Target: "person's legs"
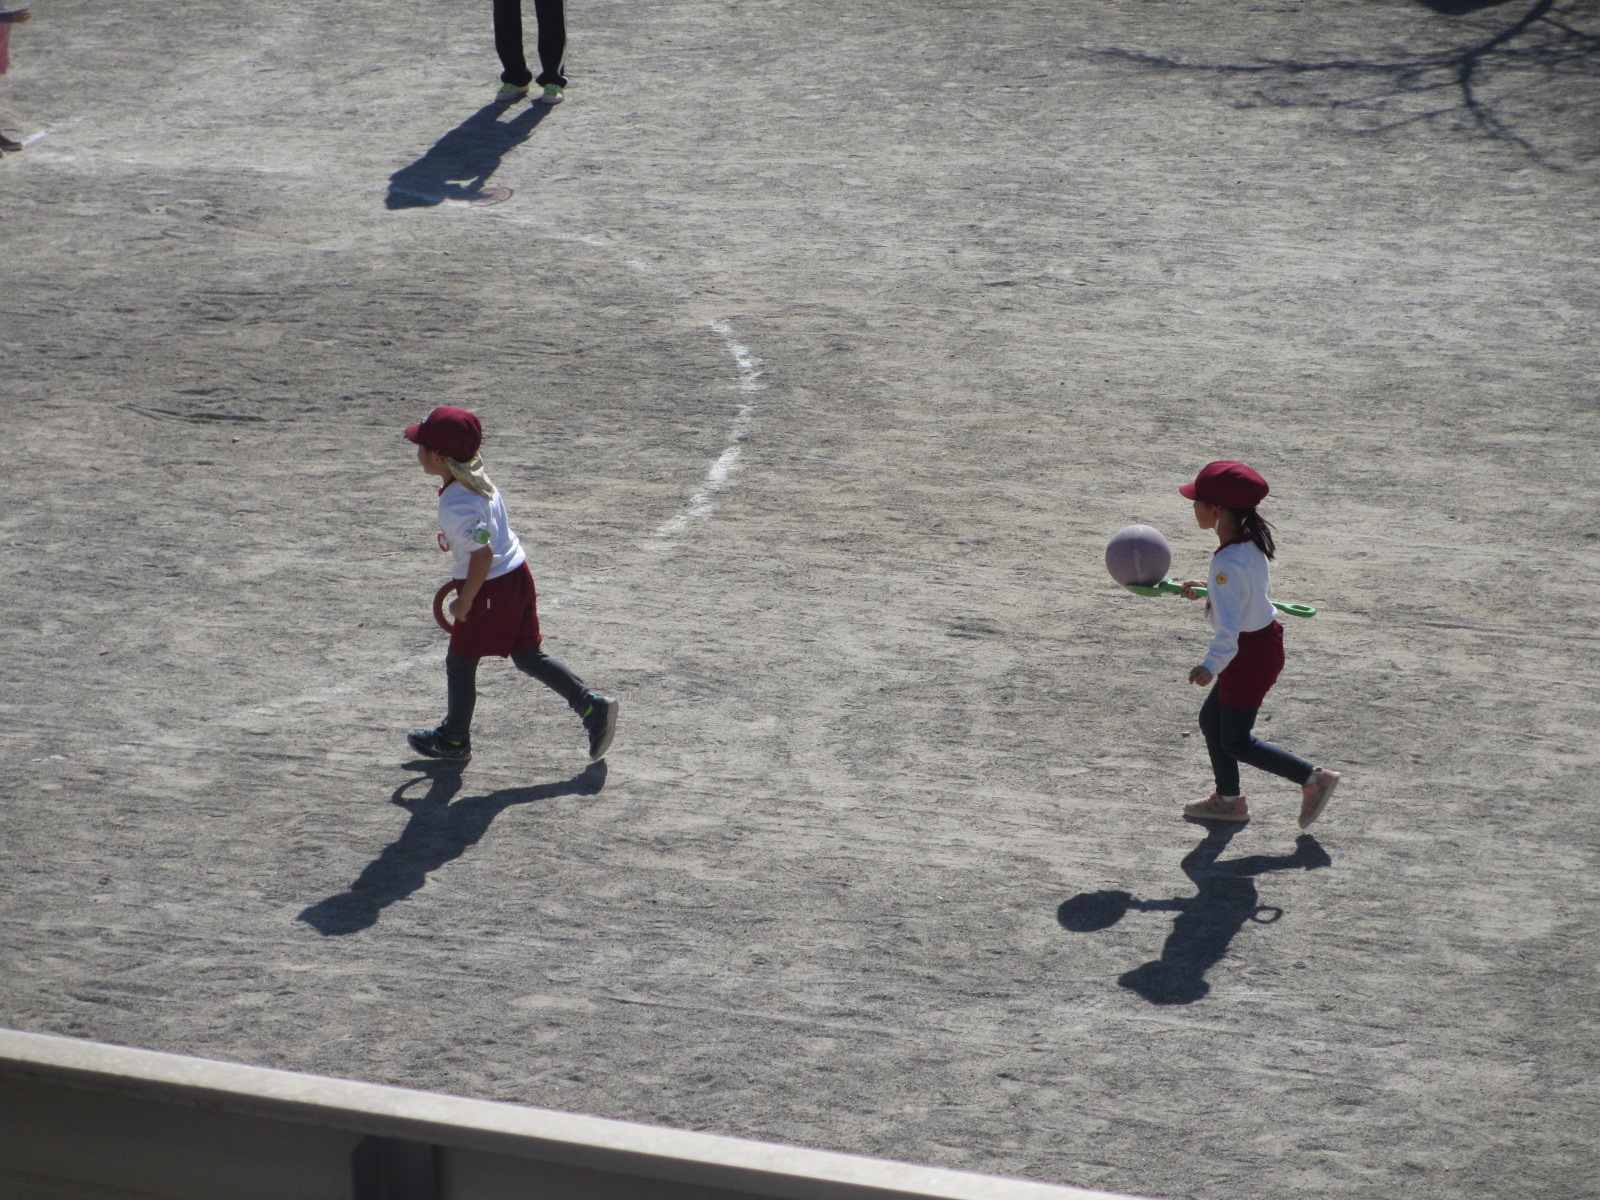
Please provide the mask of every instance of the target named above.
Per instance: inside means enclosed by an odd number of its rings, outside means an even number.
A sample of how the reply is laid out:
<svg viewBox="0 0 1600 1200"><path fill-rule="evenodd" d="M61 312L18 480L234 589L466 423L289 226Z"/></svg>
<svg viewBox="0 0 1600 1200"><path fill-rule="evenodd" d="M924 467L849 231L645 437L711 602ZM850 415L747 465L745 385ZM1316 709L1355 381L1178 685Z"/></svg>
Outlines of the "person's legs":
<svg viewBox="0 0 1600 1200"><path fill-rule="evenodd" d="M476 698L475 679L479 658L446 652L447 694L447 715L436 729L416 729L406 736L412 748L425 756L463 762L472 757L469 732Z"/></svg>
<svg viewBox="0 0 1600 1200"><path fill-rule="evenodd" d="M1217 722L1220 748L1223 754L1234 760L1233 779L1238 781L1237 762L1243 762L1259 769L1303 785L1311 778L1314 768L1312 764L1272 744L1256 738L1252 732L1259 710L1234 708L1223 705L1218 701ZM1207 704L1217 697L1214 692Z"/></svg>
<svg viewBox="0 0 1600 1200"><path fill-rule="evenodd" d="M523 40L521 0L493 0L493 22L496 50L503 69L500 81L515 87L526 87L532 80L532 74L526 63ZM541 51L543 44L543 20L540 16L540 39Z"/></svg>
<svg viewBox="0 0 1600 1200"><path fill-rule="evenodd" d="M475 707L476 694L475 679L480 659L448 652L446 658L447 690L447 714L438 731L447 738L464 742L468 737Z"/></svg>
<svg viewBox="0 0 1600 1200"><path fill-rule="evenodd" d="M1214 686L1204 702L1199 715L1199 725L1205 739L1214 774L1217 794L1223 797L1235 797L1241 794L1240 775L1237 757L1226 748L1223 733L1223 712L1232 711L1223 709L1218 694L1218 689Z"/></svg>
<svg viewBox="0 0 1600 1200"><path fill-rule="evenodd" d="M537 24L537 50L542 70L535 81L542 86L552 84L564 87L568 81L563 73L566 34L564 12L564 0L535 0L535 12Z"/></svg>
<svg viewBox="0 0 1600 1200"><path fill-rule="evenodd" d="M510 657L515 666L560 694L580 717L589 736L591 761L597 761L605 755L614 733L619 705L618 701L592 690L563 663L537 648L514 652Z"/></svg>
<svg viewBox="0 0 1600 1200"><path fill-rule="evenodd" d="M543 683L563 697L575 711L581 711L589 692L584 682L559 660L547 654L541 648L536 648L515 652L510 656L512 662L519 670Z"/></svg>

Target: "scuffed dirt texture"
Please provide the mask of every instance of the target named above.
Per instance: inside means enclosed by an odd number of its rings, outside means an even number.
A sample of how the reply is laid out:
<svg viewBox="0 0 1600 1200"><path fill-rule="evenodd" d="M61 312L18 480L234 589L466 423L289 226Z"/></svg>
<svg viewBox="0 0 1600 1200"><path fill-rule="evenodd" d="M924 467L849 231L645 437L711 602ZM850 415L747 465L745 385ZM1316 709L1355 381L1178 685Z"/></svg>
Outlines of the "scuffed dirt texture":
<svg viewBox="0 0 1600 1200"><path fill-rule="evenodd" d="M568 104L494 111L487 5L363 0L108 6L60 0L15 34L0 123L34 140L0 164L0 444L5 445L0 1024L125 1044L1171 1198L1592 1196L1596 1174L1596 816L1600 683L1594 3L1561 3L1496 45L1534 6L1400 2L573 3ZM1280 597L1324 609L1288 629L1290 666L1263 715L1264 734L1347 775L1324 822L1297 839L1294 788L1248 776L1256 820L1228 840L1175 817L1209 786L1186 675L1206 640L1197 607L1121 593L1100 564L1105 538L1134 521L1166 530L1182 574L1202 571L1209 546L1175 487L1216 457L1244 458L1273 480ZM433 549L432 496L397 429L441 401L473 406L539 580L548 647L625 706L609 768L585 771L578 725L555 697L498 662L484 667L474 763L458 775L413 763L401 735L440 716L443 642L426 607L447 561Z"/></svg>

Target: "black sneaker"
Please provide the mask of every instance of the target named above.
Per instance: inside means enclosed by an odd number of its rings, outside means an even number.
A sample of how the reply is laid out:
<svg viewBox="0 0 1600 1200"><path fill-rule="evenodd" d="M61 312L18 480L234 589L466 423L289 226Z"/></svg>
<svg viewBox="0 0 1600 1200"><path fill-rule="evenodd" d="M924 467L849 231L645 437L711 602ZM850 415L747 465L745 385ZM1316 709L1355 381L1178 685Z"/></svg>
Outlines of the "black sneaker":
<svg viewBox="0 0 1600 1200"><path fill-rule="evenodd" d="M426 756L454 761L464 761L471 757L470 738L455 739L447 737L438 730L417 729L410 732L407 736L408 742L413 749Z"/></svg>
<svg viewBox="0 0 1600 1200"><path fill-rule="evenodd" d="M589 738L590 763L597 762L604 758L613 738L620 704L618 700L590 692L585 701L585 706L579 710Z"/></svg>

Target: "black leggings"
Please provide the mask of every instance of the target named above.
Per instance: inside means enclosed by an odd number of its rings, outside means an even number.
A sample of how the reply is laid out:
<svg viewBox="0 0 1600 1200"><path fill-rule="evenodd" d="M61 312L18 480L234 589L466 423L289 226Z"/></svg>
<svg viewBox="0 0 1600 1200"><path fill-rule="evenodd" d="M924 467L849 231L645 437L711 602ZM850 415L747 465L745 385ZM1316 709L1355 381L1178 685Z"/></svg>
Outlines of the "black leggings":
<svg viewBox="0 0 1600 1200"><path fill-rule="evenodd" d="M448 699L447 715L439 730L452 739L463 739L468 736L476 702L476 674L480 658L446 653ZM562 696L575 711L580 711L589 693L583 681L561 662L538 649L512 653L511 660L518 669L542 682Z"/></svg>
<svg viewBox="0 0 1600 1200"><path fill-rule="evenodd" d="M1301 785L1309 779L1314 769L1312 764L1274 745L1254 737L1252 730L1259 710L1232 708L1221 704L1217 688L1213 687L1199 713L1199 724L1206 741L1213 768L1217 791L1222 796L1241 795L1239 763L1243 762Z"/></svg>
<svg viewBox="0 0 1600 1200"><path fill-rule="evenodd" d="M563 0L533 0L537 27L537 50L542 70L535 81L527 65L524 53L522 22L522 0L493 0L493 19L496 50L503 67L501 82L521 87L532 80L542 86L553 83L565 87L567 80L562 72L566 40Z"/></svg>

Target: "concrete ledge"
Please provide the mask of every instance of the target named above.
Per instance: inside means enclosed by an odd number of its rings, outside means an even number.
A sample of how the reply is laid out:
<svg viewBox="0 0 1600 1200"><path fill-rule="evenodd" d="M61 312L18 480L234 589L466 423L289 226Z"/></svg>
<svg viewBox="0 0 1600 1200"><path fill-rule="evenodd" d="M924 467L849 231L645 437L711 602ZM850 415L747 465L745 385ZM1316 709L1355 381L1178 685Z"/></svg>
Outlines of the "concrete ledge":
<svg viewBox="0 0 1600 1200"><path fill-rule="evenodd" d="M481 1200L531 1196L546 1200L718 1200L746 1197L781 1197L790 1200L1115 1200L1109 1194L585 1116L0 1029L0 1198L170 1197L176 1200Z"/></svg>

